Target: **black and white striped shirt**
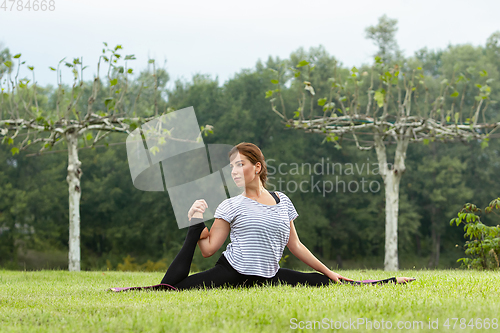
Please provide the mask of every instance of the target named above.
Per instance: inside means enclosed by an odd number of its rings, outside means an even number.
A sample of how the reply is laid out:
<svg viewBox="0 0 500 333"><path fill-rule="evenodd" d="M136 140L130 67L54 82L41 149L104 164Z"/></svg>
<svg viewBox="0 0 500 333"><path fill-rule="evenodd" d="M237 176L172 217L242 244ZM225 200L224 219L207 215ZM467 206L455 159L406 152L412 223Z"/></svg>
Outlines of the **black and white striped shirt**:
<svg viewBox="0 0 500 333"><path fill-rule="evenodd" d="M275 191L281 201L274 205L266 205L244 196L240 195L224 200L216 209L214 217L223 219L231 224L230 236L231 242L223 253L231 266L241 274L262 276L268 278L272 277L277 273L284 248L288 242L290 233L290 221L299 216L291 200L283 192Z"/></svg>

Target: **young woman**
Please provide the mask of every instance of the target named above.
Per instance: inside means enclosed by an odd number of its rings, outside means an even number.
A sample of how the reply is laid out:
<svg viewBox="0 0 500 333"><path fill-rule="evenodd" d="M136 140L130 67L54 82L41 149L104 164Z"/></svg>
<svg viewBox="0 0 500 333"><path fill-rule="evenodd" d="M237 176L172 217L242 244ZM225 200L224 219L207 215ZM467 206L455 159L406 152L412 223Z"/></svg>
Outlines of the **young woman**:
<svg viewBox="0 0 500 333"><path fill-rule="evenodd" d="M292 202L285 194L279 191L273 192L266 191L267 169L261 150L254 144L243 142L234 147L229 153L231 175L236 185L243 190L242 194L225 200L218 206L214 215L215 220L210 230L202 223L191 225L182 248L170 266L161 282L161 285L171 285L179 290L204 287L213 288L225 286L251 286L257 284L275 284L322 286L333 282L340 283L345 282L352 283L356 282L330 270L313 255L300 241L294 226L294 220L298 215ZM231 241L212 269L188 276L197 243L204 257L209 257L219 250L229 234ZM285 245L298 259L320 273L305 273L278 267ZM204 211L208 206L205 200L199 199L194 202L188 213L189 220L202 221ZM414 279L406 278L392 278L387 280L399 283L405 283Z"/></svg>

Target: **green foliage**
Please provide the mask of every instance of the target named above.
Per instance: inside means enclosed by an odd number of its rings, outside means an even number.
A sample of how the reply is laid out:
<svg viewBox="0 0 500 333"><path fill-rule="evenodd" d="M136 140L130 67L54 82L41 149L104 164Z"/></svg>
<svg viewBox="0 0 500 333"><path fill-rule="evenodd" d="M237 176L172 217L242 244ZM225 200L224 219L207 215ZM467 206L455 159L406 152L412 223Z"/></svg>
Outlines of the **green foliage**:
<svg viewBox="0 0 500 333"><path fill-rule="evenodd" d="M499 256L500 252L500 225L494 226L488 226L482 223L480 219L481 210L475 204L467 203L463 207L458 213L458 217L450 220L450 225L456 224L456 226L464 223L465 238L470 237L465 246L465 254L470 257L464 258L460 258L457 262L461 261L464 267L476 269L498 269L500 266ZM500 197L491 201L489 205L485 208L485 213L490 213L495 210L500 211Z"/></svg>
<svg viewBox="0 0 500 333"><path fill-rule="evenodd" d="M135 263L135 259L129 255L123 259L123 263L119 263L116 268L116 270L121 271L130 271L134 272L138 271L153 272L162 272L166 271L168 267L165 259L162 259L156 262L149 260L146 263L140 264ZM107 261L108 270L112 269L111 262Z"/></svg>
<svg viewBox="0 0 500 333"><path fill-rule="evenodd" d="M282 257L279 262L279 265L285 264L287 259L289 256L287 253L286 255L282 256Z"/></svg>
<svg viewBox="0 0 500 333"><path fill-rule="evenodd" d="M2 46L0 43L0 79L2 78L5 73L9 73L12 71L11 62L12 56L8 48L2 48ZM7 64L5 63L8 62ZM9 64L8 66L6 65Z"/></svg>
<svg viewBox="0 0 500 333"><path fill-rule="evenodd" d="M18 268L17 263L18 251L30 237L31 227L30 223L30 218L26 211L28 203L27 193L16 186L16 179L9 179L10 173L0 171L0 262L0 266L2 266L14 269Z"/></svg>
<svg viewBox="0 0 500 333"><path fill-rule="evenodd" d="M327 98L322 98L317 100L319 101L317 102L319 106L324 106L327 100Z"/></svg>
<svg viewBox="0 0 500 333"><path fill-rule="evenodd" d="M299 62L296 66L298 68L309 65L309 62L305 60L303 60Z"/></svg>
<svg viewBox="0 0 500 333"><path fill-rule="evenodd" d="M383 107L385 99L385 89L383 89L381 88L375 92L374 98L377 103L378 107Z"/></svg>
<svg viewBox="0 0 500 333"><path fill-rule="evenodd" d="M375 59L377 63L388 62L394 58L394 57L399 55L398 50L399 52L398 45L394 34L398 31L397 24L397 19L389 19L385 14L380 17L377 25L365 28L366 38L371 39L378 48L376 59Z"/></svg>
<svg viewBox="0 0 500 333"><path fill-rule="evenodd" d="M331 162L360 164L377 161L375 156L348 146L337 151L340 136L331 135L321 138L285 128L275 114L269 111L269 99L277 98L276 80L280 83L286 109L294 111L286 116L309 114L309 105L313 106L313 115L322 117L331 110L333 116L348 112L356 86L361 91L367 91L371 81L361 73L371 70L366 65L353 68L337 67L337 74L333 70L337 60L322 47L313 47L308 50L298 49L289 56L288 63L293 69L286 75L278 70L282 60L272 57L266 62L258 62L254 69L243 70L223 84L207 75L196 75L189 81L176 81L171 89L167 89L168 73L162 69L157 69L156 81L148 71L138 73L136 78L129 78L129 86L121 104L130 116L146 117L155 113L151 106L155 81L159 88L158 108L161 113L194 105L199 124L214 124L213 135L205 138L205 143L236 144L243 141L256 143L275 167L282 163L318 163L323 157ZM174 257L181 245L186 231L177 227L168 197L165 193L140 192L131 183L124 144L110 147L79 151L82 168L81 232L83 269L106 267L105 260L109 259L114 269L127 253L141 263ZM402 180L399 223L401 266L413 267L414 263L404 257L415 254L422 263L434 252L441 236L441 261L443 267L453 267L457 257L454 246L462 237L457 228L445 228L450 216L460 209L449 203L464 202L472 197L483 201L497 194L492 192L500 186L497 175L500 171L499 142L493 137L483 143L471 140L465 145L445 145L430 155L433 139L425 139L423 145L413 145L408 149L407 170ZM4 136L0 152L0 170L5 176L0 178L0 226L12 226L21 221L34 228L35 233L5 232L0 236L0 261L6 267L22 244L43 251L50 249L67 250L68 239L67 157L64 152L27 158L24 153L12 155L13 139ZM292 200L300 215L295 224L302 242L318 257L334 268L340 258L358 268L363 258L379 258L383 253L384 213L383 186L379 193L352 193L339 191L325 194L292 192L283 185L282 189ZM418 79L427 84L431 95L448 84L440 84L444 75L450 77L457 64L462 77L447 94L442 113L453 122L466 84L463 111L474 109L474 95L491 93L482 105L500 98L498 50L492 44L486 48L457 45L441 51L421 50L407 60L397 77L381 69L377 73L382 85L373 87L374 107L382 106L388 84L401 77L406 70L416 68ZM111 70L111 80L117 79L116 84L99 91L94 107L98 115L105 116L123 91L124 73L131 74L131 69L122 71L118 65ZM43 125L51 123L55 116L57 91L49 87L38 87L40 113L36 113L36 121ZM206 259L197 254L193 260L199 269L212 268L218 255ZM84 110L91 92L91 82L85 82L78 108ZM298 110L294 97L297 89L308 94L304 109ZM500 116L499 104L490 103L484 112L487 119ZM287 175L280 180L299 182L311 179L311 175ZM123 143L124 135L111 135L102 144ZM417 85L415 100L424 100L426 90ZM291 255L283 265L291 268L301 264ZM303 81L314 83L315 97L304 89ZM341 93L329 102L329 93L332 86L339 88ZM299 85L288 88L285 84L290 77L298 77ZM0 50L0 71L13 70L2 64L11 57L2 58ZM361 180L353 175L339 175L341 181ZM278 188L280 179L276 174L268 182ZM71 86L63 85L66 97L71 99ZM367 94L360 94L359 104L367 103ZM382 65L385 59L375 56L375 64ZM457 122L469 122L472 116L466 115ZM420 104L412 104L412 108L424 112ZM335 181L335 176L324 176L320 179ZM134 60L132 55L118 58L122 60ZM125 121L135 130L139 124ZM3 101L8 102L10 97L4 92ZM457 103L451 113L451 105L455 99ZM490 149L479 149L488 143ZM381 181L378 175L369 179ZM66 99L59 107L68 106ZM62 142L58 149L67 149ZM395 148L388 145L389 153ZM95 266L89 258L97 260Z"/></svg>

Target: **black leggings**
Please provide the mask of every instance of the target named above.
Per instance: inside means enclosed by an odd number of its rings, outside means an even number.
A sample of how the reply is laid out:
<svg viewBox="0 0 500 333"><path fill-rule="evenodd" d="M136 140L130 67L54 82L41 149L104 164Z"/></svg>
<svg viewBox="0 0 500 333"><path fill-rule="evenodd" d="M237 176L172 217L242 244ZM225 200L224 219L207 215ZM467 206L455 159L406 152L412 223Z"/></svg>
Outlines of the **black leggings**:
<svg viewBox="0 0 500 333"><path fill-rule="evenodd" d="M169 267L161 283L173 286L180 290L196 288L215 288L225 286L238 286L247 287L268 284L275 285L282 284L295 286L299 284L313 286L317 287L327 285L334 282L329 277L319 273L304 273L284 268L280 268L274 277L268 278L251 275L245 275L238 272L231 266L223 254L220 257L214 267L208 270L188 276L195 249L201 233L205 227L205 223L200 223L190 227L183 246Z"/></svg>

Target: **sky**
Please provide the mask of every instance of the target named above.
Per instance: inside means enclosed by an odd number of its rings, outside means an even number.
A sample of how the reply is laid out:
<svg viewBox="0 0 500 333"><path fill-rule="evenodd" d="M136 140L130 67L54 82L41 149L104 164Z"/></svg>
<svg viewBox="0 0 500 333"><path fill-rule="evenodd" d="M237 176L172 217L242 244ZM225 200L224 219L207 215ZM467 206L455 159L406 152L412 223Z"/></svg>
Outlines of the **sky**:
<svg viewBox="0 0 500 333"><path fill-rule="evenodd" d="M228 0L196 1L190 0L174 1L52 0L53 11L18 10L18 0L11 9L13 0L0 0L0 43L14 54L21 53L26 65L35 66L36 81L39 85L56 84L56 74L47 67L55 67L62 58L72 59L82 57L84 65L90 66L84 72L84 80L90 80L96 74L97 62L106 41L111 48L118 44L123 46L122 54L135 54L137 59L128 63L136 72L146 68L148 59L153 57L158 64L165 67L171 78L167 87L172 87L175 80L189 81L195 73L207 74L223 83L245 68L253 68L259 59L265 62L269 56L285 58L300 47L307 49L321 45L345 65L350 67L372 62L372 56L378 48L365 37L365 27L377 25L379 17L385 14L390 18L398 20L396 37L400 48L407 57L423 47L436 50L459 44L485 45L486 39L494 32L500 29L500 1L439 0L321 1L317 0L303 1L290 0L284 1L263 0L241 1ZM62 80L71 84L72 76L69 70L64 70ZM20 77L28 76L28 69L23 69Z"/></svg>

